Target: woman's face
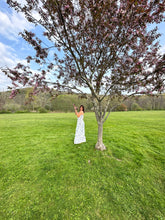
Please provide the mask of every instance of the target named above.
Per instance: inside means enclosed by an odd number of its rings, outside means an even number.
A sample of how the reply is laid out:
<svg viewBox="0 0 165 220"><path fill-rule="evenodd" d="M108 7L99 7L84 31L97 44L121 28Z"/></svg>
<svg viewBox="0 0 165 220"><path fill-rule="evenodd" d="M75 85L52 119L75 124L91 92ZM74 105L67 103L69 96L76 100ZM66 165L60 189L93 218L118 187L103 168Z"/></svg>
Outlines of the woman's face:
<svg viewBox="0 0 165 220"><path fill-rule="evenodd" d="M83 111L83 107L81 105L80 110L81 111Z"/></svg>

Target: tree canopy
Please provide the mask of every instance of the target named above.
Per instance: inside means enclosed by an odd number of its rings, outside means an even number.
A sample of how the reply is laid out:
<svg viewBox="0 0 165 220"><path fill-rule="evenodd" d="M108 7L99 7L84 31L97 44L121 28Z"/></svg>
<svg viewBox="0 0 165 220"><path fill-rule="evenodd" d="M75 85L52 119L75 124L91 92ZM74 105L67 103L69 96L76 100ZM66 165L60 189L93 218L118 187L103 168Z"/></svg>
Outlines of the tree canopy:
<svg viewBox="0 0 165 220"><path fill-rule="evenodd" d="M7 3L17 11L24 13L28 21L41 26L43 31L43 35L49 42L49 46L44 43L43 38L41 39L33 33L26 30L20 35L35 49L35 57L27 56L27 63L35 62L39 64L39 72L35 73L30 69L30 65L26 66L22 64L18 64L14 69L7 68L3 70L13 81L13 85L17 87L17 82L26 85L34 86L34 94L38 89L45 90L50 90L50 83L56 91L63 91L84 93L88 89L92 95L92 99L98 124L102 124L107 118L106 113L111 100L117 96L123 100L128 96L139 94L151 94L153 91L160 92L164 90L164 64L160 65L158 64L164 62L163 56L159 54L160 45L158 41L159 35L157 27L149 30L148 25L160 23L165 20L164 14L165 10L165 0L73 0L26 0L25 6L13 0L7 0ZM107 99L107 106L103 109L101 103L103 99ZM54 74L53 81L48 80L47 74ZM39 15L38 21L34 16L34 11ZM49 59L49 53L53 54L53 59ZM16 95L16 90L13 90L12 96ZM60 57L57 51L61 51Z"/></svg>

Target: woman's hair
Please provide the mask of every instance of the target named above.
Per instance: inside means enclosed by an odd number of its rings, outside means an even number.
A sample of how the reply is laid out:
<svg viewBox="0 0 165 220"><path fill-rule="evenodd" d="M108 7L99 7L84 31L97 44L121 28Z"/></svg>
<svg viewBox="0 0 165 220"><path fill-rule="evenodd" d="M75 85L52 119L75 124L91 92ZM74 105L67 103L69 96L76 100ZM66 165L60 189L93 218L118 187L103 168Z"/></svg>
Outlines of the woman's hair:
<svg viewBox="0 0 165 220"><path fill-rule="evenodd" d="M83 108L83 112L85 112L84 106L82 105L80 105L80 109L82 107Z"/></svg>

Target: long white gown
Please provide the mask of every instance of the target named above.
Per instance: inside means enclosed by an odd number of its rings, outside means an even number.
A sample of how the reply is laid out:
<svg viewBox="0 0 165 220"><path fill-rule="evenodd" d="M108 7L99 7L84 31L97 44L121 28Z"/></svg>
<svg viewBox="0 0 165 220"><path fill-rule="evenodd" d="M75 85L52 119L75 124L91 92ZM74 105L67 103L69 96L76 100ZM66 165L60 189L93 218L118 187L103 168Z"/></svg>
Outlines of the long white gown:
<svg viewBox="0 0 165 220"><path fill-rule="evenodd" d="M83 119L84 117L84 115L81 115L81 116L77 118L77 123L75 135L74 142L74 144L79 144L85 142L86 142L85 131L85 124Z"/></svg>

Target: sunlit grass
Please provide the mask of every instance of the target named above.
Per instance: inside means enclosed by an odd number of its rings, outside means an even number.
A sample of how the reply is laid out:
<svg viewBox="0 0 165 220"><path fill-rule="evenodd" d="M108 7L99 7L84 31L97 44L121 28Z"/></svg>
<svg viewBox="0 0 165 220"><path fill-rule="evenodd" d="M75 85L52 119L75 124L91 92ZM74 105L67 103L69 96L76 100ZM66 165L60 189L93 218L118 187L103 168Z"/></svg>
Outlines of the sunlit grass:
<svg viewBox="0 0 165 220"><path fill-rule="evenodd" d="M108 149L104 152L96 151L94 147L97 140L97 124L93 113L86 113L85 118L86 134L87 142L79 145L73 144L76 121L75 115L70 113L38 114L20 114L0 115L0 219L40 219L69 219L95 219L125 220L130 219L165 219L165 197L164 193L165 173L164 169L165 147L165 111L151 111L149 112L132 112L112 113L104 125L104 143Z"/></svg>

